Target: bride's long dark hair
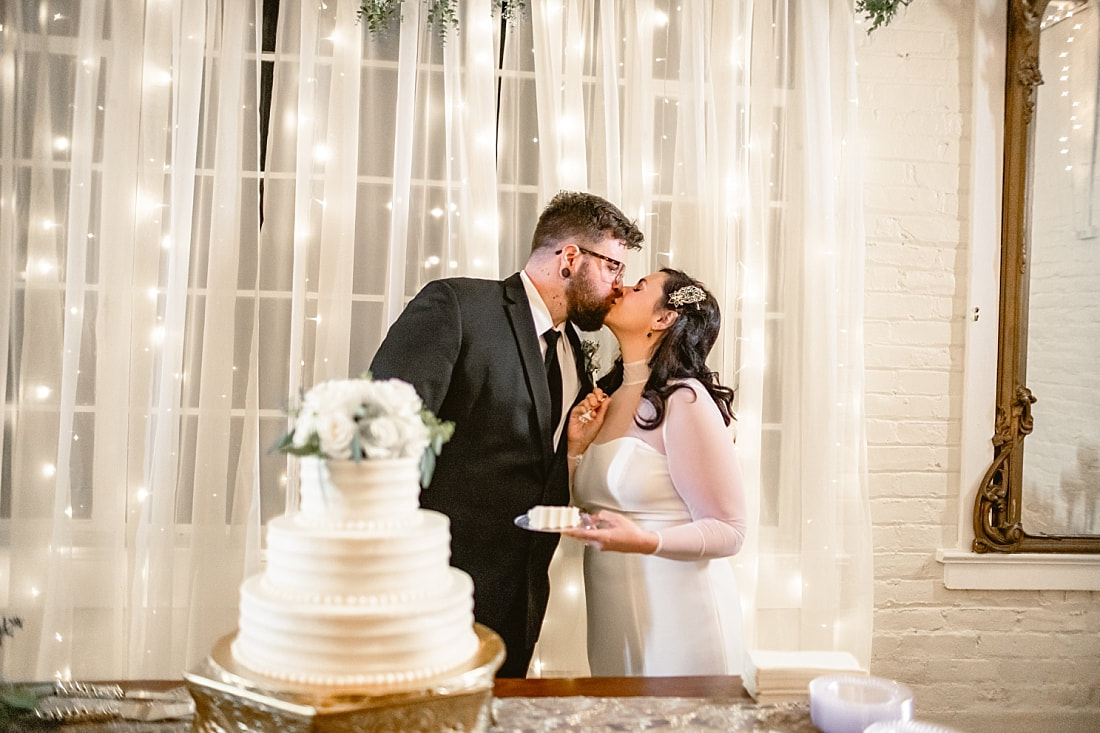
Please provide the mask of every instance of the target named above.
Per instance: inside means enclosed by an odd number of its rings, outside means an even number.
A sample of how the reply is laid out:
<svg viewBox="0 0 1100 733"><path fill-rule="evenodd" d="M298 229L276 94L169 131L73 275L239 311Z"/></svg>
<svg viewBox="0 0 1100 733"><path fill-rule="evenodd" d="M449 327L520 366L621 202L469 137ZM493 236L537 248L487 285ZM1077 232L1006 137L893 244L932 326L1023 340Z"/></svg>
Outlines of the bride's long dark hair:
<svg viewBox="0 0 1100 733"><path fill-rule="evenodd" d="M657 428L664 420L669 396L677 390L689 388L683 380L693 378L701 383L717 406L727 427L735 417L731 407L735 391L719 383L717 373L710 370L706 363L706 358L715 344L721 325L721 315L717 300L701 283L679 270L662 267L661 272L666 274L662 297L657 307L661 310L675 310L679 315L665 333L649 362L650 374L643 391L643 397L655 407L652 419L644 420L639 415L634 418L639 427L648 430ZM699 287L705 295L702 301L676 306L669 303L669 295L687 286ZM622 380L621 358L606 379L608 388L617 388Z"/></svg>

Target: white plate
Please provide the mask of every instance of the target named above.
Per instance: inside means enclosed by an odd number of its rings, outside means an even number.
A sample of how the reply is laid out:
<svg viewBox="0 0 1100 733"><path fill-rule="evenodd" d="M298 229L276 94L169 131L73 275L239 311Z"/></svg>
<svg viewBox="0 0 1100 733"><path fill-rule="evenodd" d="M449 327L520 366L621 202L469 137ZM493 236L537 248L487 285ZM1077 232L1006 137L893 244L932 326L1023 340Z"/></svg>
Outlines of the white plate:
<svg viewBox="0 0 1100 733"><path fill-rule="evenodd" d="M563 528L551 529L535 528L530 526L529 517L526 514L515 517L514 522L516 526L529 531L549 533L560 533ZM581 513L581 524L566 529L580 529L595 528L590 524L589 515Z"/></svg>

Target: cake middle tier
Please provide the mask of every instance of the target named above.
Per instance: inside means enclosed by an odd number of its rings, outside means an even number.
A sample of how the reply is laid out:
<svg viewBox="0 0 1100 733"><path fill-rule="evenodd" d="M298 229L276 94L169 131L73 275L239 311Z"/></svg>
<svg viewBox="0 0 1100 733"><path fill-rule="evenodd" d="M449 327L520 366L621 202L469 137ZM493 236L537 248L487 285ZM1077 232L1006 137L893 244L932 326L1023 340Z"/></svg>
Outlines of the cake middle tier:
<svg viewBox="0 0 1100 733"><path fill-rule="evenodd" d="M412 522L397 526L355 527L351 528L321 527L299 521L298 515L285 515L274 518L268 523L267 546L267 565L263 577L268 592L292 601L323 600L327 602L353 605L387 603L397 598L421 595L425 589L442 587L449 582L450 537L449 520L445 515L429 510L418 510Z"/></svg>

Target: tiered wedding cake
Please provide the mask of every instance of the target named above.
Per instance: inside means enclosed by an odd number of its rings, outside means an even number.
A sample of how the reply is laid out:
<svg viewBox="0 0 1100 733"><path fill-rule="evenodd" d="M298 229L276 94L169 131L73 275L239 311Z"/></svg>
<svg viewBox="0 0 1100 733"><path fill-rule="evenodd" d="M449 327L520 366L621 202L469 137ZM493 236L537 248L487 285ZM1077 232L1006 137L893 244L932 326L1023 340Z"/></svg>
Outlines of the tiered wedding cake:
<svg viewBox="0 0 1100 733"><path fill-rule="evenodd" d="M241 586L239 628L232 646L233 660L263 676L305 685L407 687L458 668L477 652L479 641L474 629L472 580L466 573L450 566L450 534L448 517L419 507L420 460L432 437L422 419L439 428L438 422L421 412L420 400L409 385L395 381L351 380L321 384L309 393L295 429L284 442L283 449L302 454L300 508L268 522L266 571L247 579ZM323 460L315 454L346 455L345 450L358 451L359 460ZM431 441L436 453L445 438ZM348 414L351 426L337 424Z"/></svg>
<svg viewBox="0 0 1100 733"><path fill-rule="evenodd" d="M267 571L246 580L241 589L239 631L232 648L235 660L262 675L305 684L354 686L416 682L445 673L471 658L479 644L473 629L472 582L467 574L448 565L450 553L449 519L443 514L418 508L418 462L414 459L326 463L314 458L302 459L301 511L273 519L268 526Z"/></svg>

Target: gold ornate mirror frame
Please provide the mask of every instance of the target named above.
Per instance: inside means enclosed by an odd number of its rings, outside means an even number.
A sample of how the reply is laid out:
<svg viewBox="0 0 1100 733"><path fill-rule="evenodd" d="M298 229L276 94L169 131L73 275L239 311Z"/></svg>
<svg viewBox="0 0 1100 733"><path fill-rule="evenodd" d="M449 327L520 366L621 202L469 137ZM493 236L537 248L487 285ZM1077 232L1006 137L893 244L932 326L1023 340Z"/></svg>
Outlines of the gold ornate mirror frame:
<svg viewBox="0 0 1100 733"><path fill-rule="evenodd" d="M980 553L991 552L1100 553L1100 536L1028 534L1020 521L1023 496L1023 442L1033 429L1031 406L1036 400L1026 385L1026 375L1032 175L1037 88L1043 81L1039 64L1040 23L1050 0L1009 0L1009 17L1007 26L1002 234L1000 288L997 399L993 462L981 481L975 501L973 551Z"/></svg>

